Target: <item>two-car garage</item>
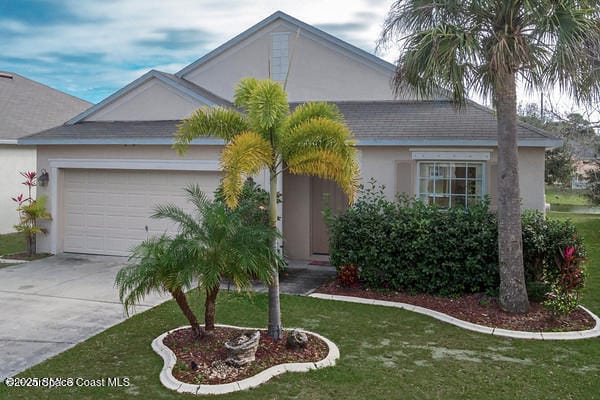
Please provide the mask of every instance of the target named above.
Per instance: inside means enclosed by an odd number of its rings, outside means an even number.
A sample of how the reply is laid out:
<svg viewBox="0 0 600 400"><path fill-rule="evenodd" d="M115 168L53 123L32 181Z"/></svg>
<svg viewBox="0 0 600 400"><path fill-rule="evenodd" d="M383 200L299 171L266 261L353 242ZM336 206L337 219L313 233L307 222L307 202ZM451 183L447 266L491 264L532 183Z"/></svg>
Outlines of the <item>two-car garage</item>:
<svg viewBox="0 0 600 400"><path fill-rule="evenodd" d="M149 218L157 204L172 203L185 208L190 207L185 198L184 188L191 184L196 184L211 197L220 180L220 172L213 170L198 170L188 171L176 170L88 169L70 168L55 170L62 182L56 194L57 201L53 208L55 219L52 223L52 228L62 232L61 241L56 240L53 251L127 256L131 248L150 236L175 231L177 226L165 221Z"/></svg>

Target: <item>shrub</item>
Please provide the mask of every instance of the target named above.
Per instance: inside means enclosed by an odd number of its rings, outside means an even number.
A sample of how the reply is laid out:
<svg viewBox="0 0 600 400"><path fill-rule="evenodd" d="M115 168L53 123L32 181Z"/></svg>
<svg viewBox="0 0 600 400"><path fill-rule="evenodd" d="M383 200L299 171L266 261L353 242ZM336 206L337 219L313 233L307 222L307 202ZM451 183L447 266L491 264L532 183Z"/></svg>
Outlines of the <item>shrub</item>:
<svg viewBox="0 0 600 400"><path fill-rule="evenodd" d="M561 249L555 263L557 268L553 271L551 270L546 278L551 285L551 289L548 300L543 303L556 314L568 314L574 310L579 304L579 290L583 287L585 279L585 273L581 264L587 260L585 258L578 256L578 248L569 246L564 249Z"/></svg>
<svg viewBox="0 0 600 400"><path fill-rule="evenodd" d="M447 295L477 292L495 293L499 284L497 256L497 220L495 214L489 211L488 202L472 208L455 208L444 210L401 196L395 201L389 201L384 197L383 188L377 188L372 181L369 187L361 189L359 200L344 213L336 217L328 216L330 235L330 257L332 264L337 266L360 265L359 278L367 287ZM572 245L578 249L577 256L584 256L585 252L573 224L567 221L547 220L541 212L526 212L523 216L524 263L528 286L535 296L541 299L549 285L545 280L558 272L555 260L560 248Z"/></svg>
<svg viewBox="0 0 600 400"><path fill-rule="evenodd" d="M330 258L334 265L360 265L360 279L369 287L442 294L446 295L468 292L485 291L498 285L497 262L497 252L494 240L495 234L495 216L488 212L487 204L469 209L459 208L443 211L406 198L400 198L395 202L386 200L381 188L376 188L372 182L371 187L361 190L360 200L345 213L330 219Z"/></svg>

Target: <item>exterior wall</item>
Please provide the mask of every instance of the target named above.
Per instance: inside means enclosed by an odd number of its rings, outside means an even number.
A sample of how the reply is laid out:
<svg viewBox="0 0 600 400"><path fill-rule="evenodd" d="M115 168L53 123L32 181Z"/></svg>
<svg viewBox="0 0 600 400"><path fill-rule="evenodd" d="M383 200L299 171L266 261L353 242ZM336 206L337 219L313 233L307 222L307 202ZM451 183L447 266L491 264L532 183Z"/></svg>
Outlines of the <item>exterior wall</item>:
<svg viewBox="0 0 600 400"><path fill-rule="evenodd" d="M85 119L87 121L135 121L158 120L175 120L184 118L189 116L203 104L197 100L173 89L156 79L152 79L123 96Z"/></svg>
<svg viewBox="0 0 600 400"><path fill-rule="evenodd" d="M544 211L545 199L544 173L545 167L545 150L542 148L519 148L519 183L523 209L532 209Z"/></svg>
<svg viewBox="0 0 600 400"><path fill-rule="evenodd" d="M17 205L11 198L16 196L22 192L27 197L27 188L20 183L24 180L19 174L19 172L32 171L40 172L36 168L36 152L34 147L11 145L0 145L0 234L15 232L13 226L18 223L18 215L16 209ZM35 198L35 189L32 195Z"/></svg>
<svg viewBox="0 0 600 400"><path fill-rule="evenodd" d="M287 89L289 101L326 100L385 100L394 98L390 86L391 72L383 67L363 62L346 50L319 41L310 33L301 31L299 37L296 36L297 28L281 22L274 22L196 69L187 73L184 78L193 82L224 98L231 100L234 93L235 85L241 78L250 76L262 79L269 78L269 61L271 54L272 32L289 32L289 45L290 61Z"/></svg>
<svg viewBox="0 0 600 400"><path fill-rule="evenodd" d="M416 189L415 181L417 160L412 160L411 151L416 149L405 147L360 147L361 183L366 184L373 177L376 181L376 185L385 185L384 192L387 198L392 199L399 193L406 193L410 196L414 196ZM283 220L284 246L285 252L288 257L298 259L311 259L310 246L311 229L310 224L310 179L305 176L293 176L285 173L283 181ZM523 209L529 209L544 210L544 148L520 148L519 153L519 164L521 196ZM490 160L486 162L486 192L490 197L492 209L497 205L496 174L497 156L495 148L481 148L476 150L490 152ZM418 150L431 150L456 151L465 149L448 148L425 149L419 148ZM402 173L399 169L408 169L409 173ZM410 182L405 182L405 177L410 178Z"/></svg>

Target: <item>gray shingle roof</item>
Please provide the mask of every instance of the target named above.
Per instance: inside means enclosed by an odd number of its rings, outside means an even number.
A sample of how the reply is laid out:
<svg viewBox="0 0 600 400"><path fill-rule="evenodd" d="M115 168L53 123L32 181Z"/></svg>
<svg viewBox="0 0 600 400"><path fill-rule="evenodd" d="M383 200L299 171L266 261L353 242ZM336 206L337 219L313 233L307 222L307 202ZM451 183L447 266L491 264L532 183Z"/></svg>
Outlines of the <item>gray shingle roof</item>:
<svg viewBox="0 0 600 400"><path fill-rule="evenodd" d="M26 78L15 73L3 72L0 78L0 140L16 139L46 129L62 124L70 118L93 105L85 101Z"/></svg>
<svg viewBox="0 0 600 400"><path fill-rule="evenodd" d="M495 145L496 135L496 120L492 110L473 104L458 112L450 101L424 101L418 102L386 101L354 102L336 102L346 121L361 145L453 145L468 146ZM172 137L180 121L125 121L121 122L82 122L72 125L65 125L47 130L23 139L19 143L30 144L125 144L129 143L166 144L172 143ZM548 147L558 145L557 139L530 125L519 123L518 132L521 145ZM200 139L198 143L215 144L220 142L213 139Z"/></svg>

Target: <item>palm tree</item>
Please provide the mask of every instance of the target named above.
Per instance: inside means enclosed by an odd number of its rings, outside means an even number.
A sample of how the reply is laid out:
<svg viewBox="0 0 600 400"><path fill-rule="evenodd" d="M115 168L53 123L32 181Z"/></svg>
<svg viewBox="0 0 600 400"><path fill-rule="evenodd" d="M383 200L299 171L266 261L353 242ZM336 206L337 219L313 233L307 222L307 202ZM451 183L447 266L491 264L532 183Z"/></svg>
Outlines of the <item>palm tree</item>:
<svg viewBox="0 0 600 400"><path fill-rule="evenodd" d="M176 223L180 229L176 248L179 260L185 260L184 272L188 280L192 278L197 279L199 288L206 291L204 334L210 334L215 328L215 310L216 300L222 279L228 279L234 283L239 290L251 290L253 277L269 284L271 280L271 266L278 267L284 262L270 244L277 236L277 230L263 223L250 221L239 212L231 209L221 202L210 201L197 185L185 188L187 200L194 206L194 213L189 213L174 204L158 205L152 218L167 219Z"/></svg>
<svg viewBox="0 0 600 400"><path fill-rule="evenodd" d="M285 171L294 174L311 175L336 181L352 202L357 187L358 177L358 165L352 134L344 123L339 110L333 105L322 102L301 104L290 113L286 92L281 85L273 81L245 78L237 85L234 98L234 105L244 110L243 114L235 109L217 108L201 108L181 124L175 138L174 148L181 154L186 151L191 141L200 136L214 136L224 139L226 143L221 159L224 172L223 189L227 204L232 208L237 205L244 177L255 175L264 169L268 169L270 182L269 195L269 223L276 228L277 216L277 176ZM279 297L279 284L278 269L272 268L272 282L269 286L269 314L268 333L272 338L282 339L282 330ZM277 246L273 240L272 247Z"/></svg>
<svg viewBox="0 0 600 400"><path fill-rule="evenodd" d="M498 126L498 228L500 287L500 305L506 311L518 313L528 312L529 305L525 287L522 248L517 149L516 106L516 82L518 77L530 89L549 90L556 84L579 102L598 101L600 97L600 29L598 1L594 0L399 0L394 2L386 19L379 46L393 42L400 44L400 54L394 79L394 85L397 94L405 90L411 90L426 98L449 92L458 106L466 105L468 92L475 91L485 97L491 96L496 106Z"/></svg>
<svg viewBox="0 0 600 400"><path fill-rule="evenodd" d="M117 274L115 282L119 289L119 298L124 305L127 313L147 295L152 292L168 293L172 296L190 324L195 335L202 336L202 330L186 298L183 288L189 286L192 280L187 266L186 253L179 250L186 244L179 235L175 240L163 235L159 237L149 238L132 249L132 254L129 259L129 264L120 270Z"/></svg>

